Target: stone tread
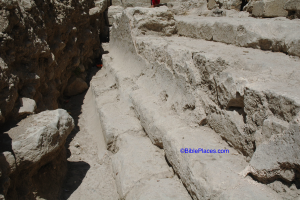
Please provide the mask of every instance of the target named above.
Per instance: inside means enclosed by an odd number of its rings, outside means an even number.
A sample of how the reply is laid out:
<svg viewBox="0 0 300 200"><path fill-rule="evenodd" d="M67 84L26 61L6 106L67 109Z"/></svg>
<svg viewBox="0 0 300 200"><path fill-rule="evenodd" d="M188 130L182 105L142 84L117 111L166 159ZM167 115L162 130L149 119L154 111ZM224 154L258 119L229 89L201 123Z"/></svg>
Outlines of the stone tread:
<svg viewBox="0 0 300 200"><path fill-rule="evenodd" d="M238 46L256 48L260 49L284 52L290 55L300 56L300 35L298 34L300 31L300 20L290 20L285 18L265 19L259 19L247 17L243 18L219 17L182 16L175 16L177 26L178 34L183 36L220 42L237 45Z"/></svg>
<svg viewBox="0 0 300 200"><path fill-rule="evenodd" d="M227 66L225 70L222 73L230 74L234 79L241 79L246 80L247 84L244 86L259 91L269 91L293 100L295 104L300 104L300 93L298 86L300 83L300 73L299 69L300 65L300 59L297 57L291 57L279 52L270 52L257 49L246 48L198 39L194 39L185 37L164 37L147 36L143 37L136 37L136 43L137 49L143 49L139 52L146 60L153 62L169 62L169 58L176 65L174 62L180 62L181 57L193 56L193 53L198 53L206 58L206 62L220 60L225 62ZM197 79L194 85L201 84L201 79ZM190 69L184 68L186 69L178 69L185 73ZM154 55L158 57L149 57L149 55ZM155 53L154 51L159 52L159 54Z"/></svg>
<svg viewBox="0 0 300 200"><path fill-rule="evenodd" d="M167 191L163 199L173 199L174 194L177 199L184 199L189 200L191 199L186 190L178 179L174 178L173 170L169 167L165 159L164 151L153 145L143 130L138 119L134 115L134 114L126 100L120 97L117 85L122 78L106 63L101 71L97 73L91 82L91 87L95 99L100 121L107 144L115 154L112 155L112 164L118 192L121 199L135 200L143 198L143 200L156 195L158 187L163 191ZM143 194L139 192L143 189Z"/></svg>
<svg viewBox="0 0 300 200"><path fill-rule="evenodd" d="M266 186L255 181L248 177L246 178L238 174L247 166L245 158L232 148L216 133L208 127L193 128L187 125L184 121L173 115L160 104L160 100L153 95L152 92L144 88L148 84L143 84L140 80L132 83L136 85L137 90L127 91L133 106L143 127L154 144L161 147L165 150L166 155L169 162L194 199L207 199L212 198L235 199L280 199L275 192ZM187 148L224 149L229 149L230 154L184 154L180 153L180 148ZM134 75L126 73L126 64L121 67L110 63L108 67L115 72L116 80L122 80L126 79L124 74L128 75L127 79L134 79ZM212 191L217 191L218 197L212 196ZM153 41L147 40L151 43Z"/></svg>
<svg viewBox="0 0 300 200"><path fill-rule="evenodd" d="M159 133L162 140L164 149L168 160L177 174L178 174L190 193L194 199L280 199L275 192L266 186L256 182L249 178L244 178L238 174L247 166L245 158L223 141L219 135L207 127L192 128L186 125L174 115L167 115L163 105L160 106L156 103L160 100L154 100L155 98L144 94L150 94L144 89L138 89L130 95L135 108L142 105L143 109L137 109L140 116L147 112L148 117L141 118L146 130L151 130L156 129L156 137ZM210 154L194 153L188 154L180 153L181 148L192 148L196 149L200 148L207 149L228 149L230 154L222 154L214 153ZM219 196L211 196L211 191L215 191ZM149 136L153 132L147 132ZM159 114L164 112L164 116Z"/></svg>

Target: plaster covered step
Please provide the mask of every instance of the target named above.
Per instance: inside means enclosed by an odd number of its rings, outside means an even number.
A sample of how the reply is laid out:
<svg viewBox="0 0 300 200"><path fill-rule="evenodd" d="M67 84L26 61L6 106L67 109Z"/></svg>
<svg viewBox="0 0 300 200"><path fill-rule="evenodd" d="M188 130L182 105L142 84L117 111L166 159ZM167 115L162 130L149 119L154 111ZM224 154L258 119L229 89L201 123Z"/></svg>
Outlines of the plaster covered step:
<svg viewBox="0 0 300 200"><path fill-rule="evenodd" d="M100 119L102 128L103 128L103 133L109 150L114 151L115 151L115 147L117 139L121 134L128 133L132 135L135 135L146 136L141 125L140 124L139 120L134 116L134 112L123 102L118 101L114 103L109 103L102 106L99 110Z"/></svg>
<svg viewBox="0 0 300 200"><path fill-rule="evenodd" d="M164 200L185 200L191 199L187 191L183 186L181 182L177 177L177 176L172 177L174 178L162 179L157 179L153 178L149 180L139 182L139 184L127 195L126 200L151 200L155 199Z"/></svg>
<svg viewBox="0 0 300 200"><path fill-rule="evenodd" d="M170 190L170 194L166 193L165 199L170 199L175 194L177 194L177 199L190 199L190 198L185 189L178 179L171 178L174 176L173 170L168 166L165 159L164 151L153 145L148 137L134 136L126 133L119 136L117 143L118 152L112 156L113 169L115 174L115 178L119 194L121 199L140 199L139 196L147 195L154 196L161 190ZM139 194L139 188L143 188L145 194ZM127 194L131 194L127 198ZM184 191L181 194L180 191ZM141 184L146 186L141 186Z"/></svg>
<svg viewBox="0 0 300 200"><path fill-rule="evenodd" d="M104 135L106 139L108 147L115 153L112 157L112 164L119 195L121 199L140 199L143 197L148 198L147 195L154 197L160 190L167 191L165 199L176 197L175 199L185 199L189 200L190 198L186 190L178 179L173 178L174 174L172 169L168 165L165 159L164 151L153 145L144 132L138 120L132 115L131 110L127 110L125 103L119 101L114 103L106 104L101 108L99 110L100 119ZM142 189L144 193L140 193ZM129 197L126 196L130 193Z"/></svg>
<svg viewBox="0 0 300 200"><path fill-rule="evenodd" d="M250 177L244 178L238 174L247 166L246 159L221 139L221 137L208 127L192 128L179 119L174 115L168 114L163 105L158 105L159 100L154 97L144 95L150 92L139 90L132 92L131 98L139 116L148 116L140 118L145 129L150 131L146 133L151 137L157 138L157 140L162 140L163 146L168 160L175 171L179 176L189 192L194 199L281 199L273 190L264 185L252 180ZM181 153L181 148L204 149L229 150L229 153L224 154L214 153ZM165 113L162 115L159 113Z"/></svg>
<svg viewBox="0 0 300 200"><path fill-rule="evenodd" d="M131 104L121 95L123 87L119 87L120 81L126 81L130 77L128 73L122 73L110 65L111 58L108 55L104 57L104 64L103 71L99 71L91 84L96 95L97 109L102 130L104 136L109 149L114 153L111 157L114 174L120 199L136 200L143 199L150 199L156 196L157 198L166 199L190 200L191 198L179 179L175 177L173 171L166 162L164 151L153 145L150 140L146 135L143 129L130 106ZM110 94L110 91L116 91L116 96L112 96L109 103L106 96Z"/></svg>
<svg viewBox="0 0 300 200"><path fill-rule="evenodd" d="M300 31L300 20L291 20L284 18L267 19L243 18L217 17L184 16L175 16L177 26L178 34L183 36L220 42L237 45L238 46L256 48L264 50L271 50L277 52L283 52L292 55L300 56L300 35L298 34Z"/></svg>

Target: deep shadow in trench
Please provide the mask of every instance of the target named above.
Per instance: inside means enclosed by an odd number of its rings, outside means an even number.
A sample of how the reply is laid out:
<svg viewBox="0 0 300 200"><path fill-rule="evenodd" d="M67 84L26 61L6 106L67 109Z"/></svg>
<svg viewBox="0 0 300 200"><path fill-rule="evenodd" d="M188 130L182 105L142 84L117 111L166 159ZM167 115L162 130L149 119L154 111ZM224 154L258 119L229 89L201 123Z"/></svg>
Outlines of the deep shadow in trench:
<svg viewBox="0 0 300 200"><path fill-rule="evenodd" d="M68 169L64 182L62 190L61 199L64 200L68 199L76 190L80 186L90 167L88 163L81 161L77 162L73 162L67 161L67 165ZM69 135L66 140L65 147L67 151L67 158L71 157L71 153L69 149L71 143L73 139L81 129L78 125L79 117L81 115L83 102L87 91L84 92L75 96L62 98L60 104L63 109L67 110L74 120L75 126L71 133ZM102 63L102 55L110 52L104 50L101 43L101 53L100 57L96 58L94 62L87 72L87 76L86 81L89 87L92 77L101 69L96 66ZM107 8L103 14L105 21L105 30L99 36L100 41L103 43L109 42L109 31L108 12ZM111 0L107 0L110 1L111 6Z"/></svg>
<svg viewBox="0 0 300 200"><path fill-rule="evenodd" d="M248 2L246 1L248 0L242 0L240 11L243 11L244 8Z"/></svg>
<svg viewBox="0 0 300 200"><path fill-rule="evenodd" d="M91 166L87 163L82 161L77 162L73 162L67 161L67 165L68 169L63 186L62 190L61 199L65 200L69 198L76 189L81 185L82 181L86 175ZM63 109L67 110L74 120L75 126L71 133L69 135L66 140L65 147L67 151L67 158L71 157L71 153L69 149L71 143L73 139L80 130L80 128L78 125L79 117L82 112L82 107L85 95L86 95L87 91L86 91L78 95L70 97L66 97L61 104ZM95 74L100 70L96 67L93 67L88 71L87 82L89 86L90 81Z"/></svg>

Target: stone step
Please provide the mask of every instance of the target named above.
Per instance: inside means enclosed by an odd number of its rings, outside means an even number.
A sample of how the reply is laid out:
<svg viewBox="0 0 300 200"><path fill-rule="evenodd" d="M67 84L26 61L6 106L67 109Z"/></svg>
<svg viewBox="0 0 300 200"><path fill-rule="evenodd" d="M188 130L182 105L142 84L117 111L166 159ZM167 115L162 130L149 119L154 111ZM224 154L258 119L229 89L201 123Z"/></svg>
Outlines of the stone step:
<svg viewBox="0 0 300 200"><path fill-rule="evenodd" d="M176 109L183 113L189 106L192 114L203 113L200 108L204 109L204 114L192 117L188 120L200 123L205 118L210 126L237 149L245 155L251 157L254 150L253 142L260 145L266 138L262 137L258 134L253 137L253 133L262 127L265 119L274 116L283 121L289 122L293 120L299 111L300 99L300 94L298 88L300 74L298 69L300 66L300 59L296 57L290 57L279 52L275 53L254 49L240 47L202 40L193 39L184 37L165 37L144 36L135 38L136 48L139 53L156 71L156 77L160 77L159 87L167 93L170 99L183 98L167 105L170 106L180 104ZM172 94L176 87L177 93L181 93L180 98L178 94Z"/></svg>
<svg viewBox="0 0 300 200"><path fill-rule="evenodd" d="M118 15L111 31L110 52L114 58L112 68L118 77L116 82L121 86L125 83L123 95L129 96L141 122L152 143L165 150L169 162L173 167L194 199L257 199L256 195L267 198L282 199L291 199L296 195L295 185L298 160L292 159L288 149L296 147L293 152L298 157L298 147L291 142L292 147L284 149L283 155L279 150L286 144L283 140L296 141L295 137L290 135L299 131L291 129L286 135L286 131L294 123L299 125L300 95L298 88L300 74L299 70L300 62L299 57L286 55L280 52L263 51L259 49L240 47L235 45L171 35L175 33L175 22L171 12L163 7L155 9L139 8L128 8ZM208 154L212 157L202 156L198 163L192 160L200 154L180 154L180 148L222 148L218 146L222 140L226 141L225 146L231 152L238 152L236 160L230 155ZM251 177L245 177L238 176L239 171L244 176L251 173ZM280 143L274 152L274 143ZM261 184L253 180L257 180L267 184ZM287 165L282 165L276 162L287 163ZM285 185L286 180L291 186ZM202 127L207 125L212 129Z"/></svg>
<svg viewBox="0 0 300 200"><path fill-rule="evenodd" d="M170 114L166 104L165 106L159 96L155 96L153 90L161 90L153 83L152 87L149 87L152 83L149 78L142 76L137 80L139 70L135 70L132 74L128 73L129 66L124 61L122 66L114 64L114 60L108 59L112 62L108 65L111 71L113 71L119 85L129 80L134 80L136 81L130 81L131 85L125 86L133 88L135 84L137 89L125 92L129 96L138 118L150 139L152 143L165 150L168 161L179 176L193 198L194 199L211 199L215 198L234 199L282 199L273 190L253 180L249 177L245 178L238 174L245 169L248 164L243 156L238 153L235 149L231 147L216 133L208 127L203 127L193 128L188 125L175 114ZM229 154L207 154L197 153L185 154L180 152L181 148L208 149L216 149L229 150ZM135 192L140 190L131 190ZM106 58L104 63L107 63ZM150 43L154 41L149 40Z"/></svg>
<svg viewBox="0 0 300 200"><path fill-rule="evenodd" d="M175 179L173 170L168 165L165 159L164 151L153 145L148 137L135 136L125 133L119 136L116 146L119 149L117 153L112 156L112 163L119 195L120 195L121 199L140 199L136 193L138 193L142 183L149 187L145 188L144 186L145 194L152 196L157 195L157 188L161 188L161 190L169 190L170 194L164 197L166 199L172 199L171 197L175 194L177 199L185 199L189 200L191 199L183 186L178 179ZM173 184L173 187L168 184Z"/></svg>
<svg viewBox="0 0 300 200"><path fill-rule="evenodd" d="M103 134L109 149L115 154L111 155L113 170L120 199L134 200L143 199L148 199L151 197L162 197L162 199L182 199L191 200L190 196L178 178L174 174L173 170L168 165L165 159L164 151L153 145L150 140L146 135L143 129L126 99L122 98L121 91L122 87L119 87L118 80L125 78L126 74L117 73L109 64L110 56L104 56L104 66L102 70L98 72L91 82L91 86L96 102L96 109L98 112ZM165 191L162 193L158 192Z"/></svg>
<svg viewBox="0 0 300 200"><path fill-rule="evenodd" d="M175 16L178 33L179 35L193 38L202 39L236 45L236 46L247 47L265 50L270 50L276 52L283 52L291 55L300 56L300 35L298 34L300 31L300 20L290 20L285 18L259 19L248 17L242 18L220 17L183 16Z"/></svg>
<svg viewBox="0 0 300 200"><path fill-rule="evenodd" d="M159 99L146 95L151 93L140 89L133 92L131 95L134 107L139 115L141 121L150 138L155 138L151 141L160 141L166 153L167 159L175 171L179 176L191 195L195 199L281 199L276 192L262 184L256 182L249 178L244 178L238 174L248 165L245 158L223 141L219 135L207 127L192 128L186 124L175 115L167 115L163 105L158 105ZM214 150L228 150L230 153L180 153L184 148Z"/></svg>

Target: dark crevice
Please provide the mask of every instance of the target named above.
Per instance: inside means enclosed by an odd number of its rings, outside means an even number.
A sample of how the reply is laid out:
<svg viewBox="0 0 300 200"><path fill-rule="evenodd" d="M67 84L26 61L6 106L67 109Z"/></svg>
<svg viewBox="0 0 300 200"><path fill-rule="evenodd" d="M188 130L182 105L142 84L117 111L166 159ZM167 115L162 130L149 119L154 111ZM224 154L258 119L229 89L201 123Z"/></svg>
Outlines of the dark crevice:
<svg viewBox="0 0 300 200"><path fill-rule="evenodd" d="M243 11L244 8L247 4L248 3L247 0L242 0L241 7L240 6L240 11Z"/></svg>

